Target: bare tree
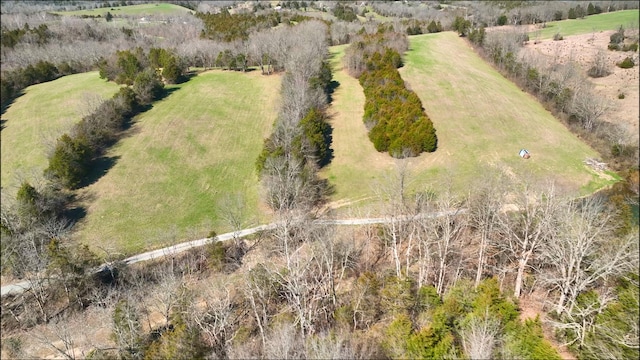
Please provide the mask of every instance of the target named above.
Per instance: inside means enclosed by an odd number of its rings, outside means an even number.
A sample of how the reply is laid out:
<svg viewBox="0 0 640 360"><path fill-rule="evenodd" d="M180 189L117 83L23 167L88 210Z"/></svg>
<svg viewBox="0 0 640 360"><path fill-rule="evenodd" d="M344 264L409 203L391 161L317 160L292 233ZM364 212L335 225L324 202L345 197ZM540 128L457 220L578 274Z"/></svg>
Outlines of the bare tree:
<svg viewBox="0 0 640 360"><path fill-rule="evenodd" d="M128 296L119 301L114 310L112 329L112 333L120 354L123 357L137 359L142 358L142 325L140 320L139 311L135 305L135 298Z"/></svg>
<svg viewBox="0 0 640 360"><path fill-rule="evenodd" d="M501 214L499 221L499 226L505 237L504 249L511 257L517 270L514 287L514 295L517 299L520 296L525 272L533 259L537 257L544 244L553 239L557 229L557 216L559 203L553 184L548 191L535 191L530 185L525 184L523 189L516 195L515 204L518 210Z"/></svg>
<svg viewBox="0 0 640 360"><path fill-rule="evenodd" d="M498 336L500 332L500 321L491 317L487 308L482 316L472 316L467 324L461 329L460 333L462 340L462 344L467 356L472 359L489 359L493 357L493 350L496 344Z"/></svg>
<svg viewBox="0 0 640 360"><path fill-rule="evenodd" d="M610 289L605 289L601 293L595 293L597 297L591 297L577 305L575 301L570 301L571 312L565 312L562 321L551 320L551 324L557 329L564 330L572 330L567 333L573 333L573 337L569 339L562 345L570 345L578 342L580 346L584 346L587 334L593 330L594 325L597 315L600 314L613 299Z"/></svg>
<svg viewBox="0 0 640 360"><path fill-rule="evenodd" d="M553 241L546 242L543 246L543 257L550 266L552 271L544 273L544 281L560 293L555 307L558 314L568 314L573 312L572 308L579 294L594 287L603 281L626 273L638 268L638 243L637 236L628 236L622 239L616 239L612 236L613 232L611 219L612 215L610 209L606 208L601 198L591 197L583 200L571 202L565 206L562 212L558 214L560 230Z"/></svg>
<svg viewBox="0 0 640 360"><path fill-rule="evenodd" d="M478 240L477 247L477 264L475 282L475 288L479 285L483 275L486 262L489 255L488 251L491 245L493 245L497 234L497 226L499 214L503 203L504 194L502 192L502 187L500 183L486 178L481 178L477 183L481 185L469 195L469 220L470 224L476 231Z"/></svg>
<svg viewBox="0 0 640 360"><path fill-rule="evenodd" d="M314 336L305 343L305 354L307 359L354 359L357 355L354 350L350 345L349 340L350 335L341 334L335 335L327 333L323 333Z"/></svg>
<svg viewBox="0 0 640 360"><path fill-rule="evenodd" d="M607 61L607 54L603 49L599 49L594 58L593 65L588 71L588 75L595 78L608 76L612 73L608 66Z"/></svg>
<svg viewBox="0 0 640 360"><path fill-rule="evenodd" d="M580 120L584 129L590 131L594 129L601 118L604 115L608 112L611 106L609 101L605 98L596 94L591 89L585 89L575 95L571 107L572 111Z"/></svg>
<svg viewBox="0 0 640 360"><path fill-rule="evenodd" d="M228 358L228 351L235 336L235 331L240 320L237 315L234 309L235 305L232 298L233 296L228 284L213 283L205 287L204 296L204 305L199 309L195 308L192 312L191 319L200 330L208 346L212 349L217 358L223 359Z"/></svg>
<svg viewBox="0 0 640 360"><path fill-rule="evenodd" d="M83 357L84 354L80 354L76 348L76 340L71 333L69 328L68 319L63 319L49 325L49 326L38 329L34 329L31 334L39 343L56 351L56 353L69 360L74 360Z"/></svg>
<svg viewBox="0 0 640 360"><path fill-rule="evenodd" d="M304 354L304 347L295 325L286 323L283 323L275 327L270 331L266 345L263 350L263 357L269 359L288 359L303 358Z"/></svg>
<svg viewBox="0 0 640 360"><path fill-rule="evenodd" d="M437 292L441 295L444 293L448 275L451 267L455 262L462 264L463 231L467 223L466 215L461 211L462 207L462 202L454 197L450 192L446 191L437 198L436 203L436 208L439 214L436 218L425 220L430 222L431 236L434 246L434 255L436 259L436 263L437 275L435 284ZM454 279L448 279L454 283L459 274L459 269L455 269Z"/></svg>
<svg viewBox="0 0 640 360"><path fill-rule="evenodd" d="M401 255L404 249L408 249L406 259L408 264L410 256L411 245L406 243L412 239L413 234L407 220L408 213L408 209L406 205L407 188L410 176L407 159L398 159L396 162L395 170L387 176L385 183L376 187L375 190L382 203L386 204L385 215L387 222L383 225L385 229L383 242L389 247L395 267L397 277L403 276Z"/></svg>

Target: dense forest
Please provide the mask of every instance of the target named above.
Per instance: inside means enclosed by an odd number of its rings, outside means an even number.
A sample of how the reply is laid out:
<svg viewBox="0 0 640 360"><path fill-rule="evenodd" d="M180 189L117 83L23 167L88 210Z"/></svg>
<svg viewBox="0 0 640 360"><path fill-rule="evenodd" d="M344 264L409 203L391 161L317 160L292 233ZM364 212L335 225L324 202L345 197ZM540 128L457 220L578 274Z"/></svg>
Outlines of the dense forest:
<svg viewBox="0 0 640 360"><path fill-rule="evenodd" d="M42 348L66 358L158 359L297 358L445 358L560 359L560 347L580 358L638 358L639 289L638 226L632 211L638 203L638 148L601 134L615 129L603 119L598 96L587 80L605 71L596 63L588 75L572 72L569 65L546 70L517 52L528 39L518 26L587 16L639 6L625 1L561 2L492 1L472 2L369 2L339 1L245 2L168 1L189 10L181 15L149 15L141 27L136 16L119 14L111 8L154 2L18 1L2 3L2 114L29 86L78 72L97 71L101 79L118 84L121 89L80 118L55 142L42 175L22 182L15 196L2 192L1 249L3 278L30 281L28 291L2 297L2 354L10 358L38 357ZM102 258L85 245L72 241L72 212L78 211L77 198L112 145L116 144L137 117L167 95L166 86L185 82L209 69L282 77L277 117L254 165L264 191L261 200L273 217L273 227L248 237L218 242L213 230L206 245L167 259L129 265L116 256ZM507 177L480 174L466 195L452 192L448 184L425 191L409 190L412 175L404 158L438 150L437 130L416 95L398 72L410 43L407 36L456 30L484 59L536 98L608 160L623 179L607 190L577 199L551 184L516 182ZM376 150L393 156L394 176L376 191L382 203L380 222L338 227L327 204L334 189L319 173L333 161L330 105L335 86L328 46L348 44L342 66L361 84L366 100L362 121ZM71 17L55 11L109 9L109 17ZM623 28L611 38L610 51L635 51L626 42ZM542 299L544 318L526 316L530 298ZM237 208L225 208L229 223L239 227ZM513 24L515 30L487 33L486 28Z"/></svg>

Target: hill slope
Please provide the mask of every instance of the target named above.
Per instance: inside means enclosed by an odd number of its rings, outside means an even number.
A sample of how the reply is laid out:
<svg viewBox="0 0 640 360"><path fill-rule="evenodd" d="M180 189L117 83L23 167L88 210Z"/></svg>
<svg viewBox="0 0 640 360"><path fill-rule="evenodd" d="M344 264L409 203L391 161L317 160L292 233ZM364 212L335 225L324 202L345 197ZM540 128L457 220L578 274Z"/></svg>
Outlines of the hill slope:
<svg viewBox="0 0 640 360"><path fill-rule="evenodd" d="M1 117L7 122L3 124L1 147L1 181L2 187L8 190L10 194L14 194L22 179L33 179L41 176L44 169L48 166L47 155L47 149L49 145L55 145L55 140L69 129L91 110L91 106L97 104L98 98L107 99L117 92L119 86L114 83L100 79L97 72L89 72L80 74L69 75L53 81L31 86L25 89L24 95L18 97Z"/></svg>
<svg viewBox="0 0 640 360"><path fill-rule="evenodd" d="M212 71L198 75L187 82L176 86L170 95L136 118L130 134L109 151L108 156L116 159L115 165L97 182L82 191L86 198L87 217L79 224L77 236L80 240L95 245L108 246L129 254L179 241L206 236L214 229L219 233L232 229L222 220L220 210L226 197L241 193L246 207L245 221L258 221L258 182L254 164L275 118L279 86L279 76L263 76L258 72L247 73Z"/></svg>
<svg viewBox="0 0 640 360"><path fill-rule="evenodd" d="M400 71L408 86L417 93L436 129L439 142L437 152L408 159L413 189L440 188L449 183L460 192L467 192L470 185L484 172L502 172L514 180L537 179L553 179L565 186L576 191L593 181L591 187L601 186L603 182L581 163L586 157L597 157L597 153L571 133L532 97L522 91L478 57L462 38L451 32L410 37L410 50L406 55L406 64ZM394 163L401 161L391 159L388 155L377 153L368 139L362 119L364 97L357 80L347 75L339 64L345 47L334 47L335 78L340 84L335 93L332 108L335 113L333 121L334 159L324 173L336 186L336 200L356 200L373 197L390 173L396 172ZM523 160L517 154L524 147L532 153L531 159Z"/></svg>

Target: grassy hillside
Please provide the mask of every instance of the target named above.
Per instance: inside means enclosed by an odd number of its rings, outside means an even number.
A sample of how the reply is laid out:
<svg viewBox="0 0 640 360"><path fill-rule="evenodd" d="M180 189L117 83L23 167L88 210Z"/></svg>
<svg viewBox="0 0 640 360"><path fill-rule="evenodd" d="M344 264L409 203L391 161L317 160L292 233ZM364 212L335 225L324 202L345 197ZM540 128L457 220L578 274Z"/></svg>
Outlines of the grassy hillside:
<svg viewBox="0 0 640 360"><path fill-rule="evenodd" d="M221 232L232 230L221 218L220 209L226 196L243 193L247 210L244 220L257 222L259 214L258 197L258 181L255 171L255 161L275 119L279 84L279 76L264 77L258 72L247 73L211 71L198 75L187 82L173 87L174 91L164 99L154 104L153 108L138 116L129 136L120 141L107 155L117 159L114 166L97 182L83 190L86 199L87 215L78 227L77 238L90 244L104 246L122 252L131 253L168 244L177 240L182 241L207 236L210 230Z"/></svg>
<svg viewBox="0 0 640 360"><path fill-rule="evenodd" d="M126 16L162 15L183 14L191 12L191 10L178 5L163 3L152 4L142 4L123 6L118 6L85 10L67 11L53 12L60 15L75 16L81 16L86 15L91 16L95 16L99 15L103 17L105 16L107 12L111 12L112 15L117 16L119 15Z"/></svg>
<svg viewBox="0 0 640 360"><path fill-rule="evenodd" d="M564 36L576 35L609 30L616 30L621 26L627 29L633 27L638 28L640 11L636 9L634 10L626 10L587 16L583 19L570 19L559 21L550 22L546 23L546 28L530 32L529 35L531 39L551 39L557 32Z"/></svg>
<svg viewBox="0 0 640 360"><path fill-rule="evenodd" d="M414 189L432 188L437 189L449 184L457 191L466 192L479 175L485 172L501 172L514 179L554 179L564 186L585 191L602 185L604 180L598 180L581 162L587 157L597 157L596 152L580 141L532 97L522 91L479 58L464 41L452 32L411 37L405 65L400 71L408 86L418 94L436 129L439 143L437 152L407 159ZM351 201L374 198L377 190L396 169L395 163L401 162L374 150L362 121L364 98L359 82L341 70L340 62L345 46L331 48L336 69L335 78L340 84L335 93L332 108L335 113L333 120L334 159L324 173L336 187L335 201ZM520 148L527 148L533 156L528 161L517 156Z"/></svg>
<svg viewBox="0 0 640 360"><path fill-rule="evenodd" d="M90 72L81 74L69 75L53 81L28 87L22 96L18 97L2 116L5 128L1 131L1 186L13 194L16 187L20 184L21 178L32 179L36 176L41 176L43 171L48 165L46 156L48 144L55 144L55 140L81 119L82 115L88 111L88 104L95 102L95 98L100 97L104 99L109 98L118 90L119 86L100 79L97 72Z"/></svg>

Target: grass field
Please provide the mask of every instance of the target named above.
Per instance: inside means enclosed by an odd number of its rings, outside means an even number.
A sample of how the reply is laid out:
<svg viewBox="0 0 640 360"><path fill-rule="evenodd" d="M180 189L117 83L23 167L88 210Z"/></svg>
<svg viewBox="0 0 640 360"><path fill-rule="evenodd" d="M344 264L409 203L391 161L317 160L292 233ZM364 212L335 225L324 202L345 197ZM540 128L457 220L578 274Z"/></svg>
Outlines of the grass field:
<svg viewBox="0 0 640 360"><path fill-rule="evenodd" d="M564 36L576 35L609 30L616 30L621 26L626 29L633 28L638 29L640 11L636 9L634 10L626 10L587 16L583 19L571 19L546 23L546 28L530 32L529 35L531 39L551 39L557 32Z"/></svg>
<svg viewBox="0 0 640 360"><path fill-rule="evenodd" d="M605 180L600 179L581 163L586 157L597 157L596 153L570 132L532 97L522 91L478 57L466 43L452 32L410 37L410 49L406 57L406 64L400 71L408 86L418 94L436 129L439 143L437 152L406 160L414 189L437 189L450 184L454 191L466 193L482 173L501 172L515 181L553 179L565 187L584 192L604 185ZM337 202L357 202L365 205L375 197L376 192L395 171L400 160L394 160L386 154L376 152L368 138L362 121L364 96L358 81L339 69L345 46L331 48L336 69L334 76L339 85L334 94L333 111L333 138L334 160L322 173L335 185L336 191L334 198ZM521 148L527 148L533 156L528 160L521 159L517 154Z"/></svg>
<svg viewBox="0 0 640 360"><path fill-rule="evenodd" d="M18 97L2 116L5 128L1 131L1 185L13 196L22 179L32 180L42 176L43 171L48 165L46 156L48 144L55 144L55 140L81 119L82 115L88 111L87 105L94 101L96 97L109 98L118 90L119 86L112 82L107 82L99 77L97 72L90 72L81 74L69 75L53 81L28 87L22 96Z"/></svg>
<svg viewBox="0 0 640 360"><path fill-rule="evenodd" d="M142 4L123 6L118 6L92 9L86 10L67 11L53 12L57 14L69 16L82 16L84 15L95 16L99 15L104 17L108 11L115 16L133 16L156 15L167 15L176 14L180 15L190 13L190 9L177 5L165 3L150 4Z"/></svg>
<svg viewBox="0 0 640 360"><path fill-rule="evenodd" d="M184 83L173 87L174 91L147 111L136 118L130 134L110 150L108 155L117 159L116 163L104 176L81 192L86 200L87 215L78 225L77 237L80 241L128 254L159 247L175 242L204 237L212 230L222 233L233 229L220 217L226 196L243 193L247 211L244 218L248 226L265 220L259 208L259 186L254 164L275 119L279 88L279 76L262 76L258 70L250 73L211 71L199 75Z"/></svg>

